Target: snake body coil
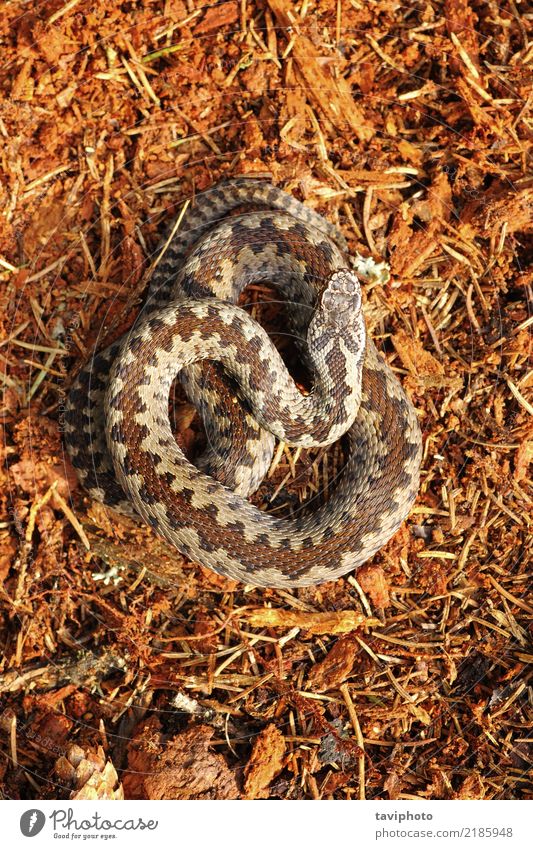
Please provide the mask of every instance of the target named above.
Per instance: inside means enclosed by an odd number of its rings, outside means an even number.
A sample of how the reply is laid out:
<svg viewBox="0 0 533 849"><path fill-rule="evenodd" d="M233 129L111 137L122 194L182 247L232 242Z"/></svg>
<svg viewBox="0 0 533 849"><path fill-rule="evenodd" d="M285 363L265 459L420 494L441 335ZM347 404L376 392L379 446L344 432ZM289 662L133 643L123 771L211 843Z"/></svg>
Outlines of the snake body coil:
<svg viewBox="0 0 533 849"><path fill-rule="evenodd" d="M366 337L358 279L350 267L343 238L324 218L264 181L242 178L220 185L199 196L183 217L178 231L166 244L152 278L144 310L130 332L87 364L76 379L66 404L65 433L67 448L83 485L94 498L126 512L135 512L187 556L224 575L257 586L303 586L337 578L364 563L393 535L408 513L418 490L422 440L414 409L391 370ZM246 498L258 486L269 466L276 437L293 446L327 445L347 433L350 452L338 484L327 503L314 512L287 521L257 510ZM245 286L257 282L269 282L283 294L289 306L289 327L313 376L313 391L301 394L265 331L235 303ZM169 425L168 402L172 382L177 375L204 418L209 448L194 466L178 447Z"/></svg>

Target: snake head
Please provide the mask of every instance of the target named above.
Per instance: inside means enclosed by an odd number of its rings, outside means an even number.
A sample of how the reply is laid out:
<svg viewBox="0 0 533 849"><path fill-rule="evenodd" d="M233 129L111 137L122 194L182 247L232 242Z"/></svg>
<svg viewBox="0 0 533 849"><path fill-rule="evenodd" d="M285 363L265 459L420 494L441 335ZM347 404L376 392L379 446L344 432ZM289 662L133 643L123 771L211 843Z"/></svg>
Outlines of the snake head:
<svg viewBox="0 0 533 849"><path fill-rule="evenodd" d="M343 269L332 273L328 280L327 284L319 299L316 313L325 324L343 327L352 324L358 317L361 310L361 290L358 278L353 272L347 269Z"/></svg>

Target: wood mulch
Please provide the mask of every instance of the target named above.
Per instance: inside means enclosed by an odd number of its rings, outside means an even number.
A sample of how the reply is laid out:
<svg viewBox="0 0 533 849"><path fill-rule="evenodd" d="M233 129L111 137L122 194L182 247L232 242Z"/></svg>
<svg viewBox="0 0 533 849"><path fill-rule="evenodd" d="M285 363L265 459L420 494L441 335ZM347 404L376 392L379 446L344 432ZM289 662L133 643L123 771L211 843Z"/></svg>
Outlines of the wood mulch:
<svg viewBox="0 0 533 849"><path fill-rule="evenodd" d="M515 0L449 0L402 4L386 0L232 0L206 4L196 0L52 0L45 2L5 2L0 19L0 289L1 416L0 623L3 655L0 670L0 781L6 798L508 799L532 796L531 632L532 378L532 211L530 30L526 4ZM258 590L222 578L172 552L148 531L87 501L63 450L61 431L63 405L71 380L92 349L120 335L136 317L157 240L185 199L234 174L263 174L340 225L352 249L390 263L391 280L364 287L369 331L408 390L420 415L425 447L420 495L405 527L358 574L325 585L292 591ZM327 495L343 458L340 449L312 454L281 447L256 503L288 516L314 494ZM177 437L192 448L200 436L193 410L176 399ZM255 286L248 298L256 312L269 293Z"/></svg>

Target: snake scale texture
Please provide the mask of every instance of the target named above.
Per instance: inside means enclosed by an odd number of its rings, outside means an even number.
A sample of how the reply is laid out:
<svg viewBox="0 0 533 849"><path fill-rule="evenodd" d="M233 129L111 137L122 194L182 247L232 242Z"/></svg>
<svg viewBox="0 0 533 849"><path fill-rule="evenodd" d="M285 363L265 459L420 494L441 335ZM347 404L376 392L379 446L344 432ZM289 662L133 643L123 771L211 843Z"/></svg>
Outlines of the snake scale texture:
<svg viewBox="0 0 533 849"><path fill-rule="evenodd" d="M334 579L357 568L389 540L406 517L418 491L422 441L415 411L399 382L366 334L359 281L342 235L320 215L262 179L238 178L197 195L160 248L144 306L132 329L116 343L91 358L74 381L66 403L65 442L81 482L92 497L126 513L138 515L184 555L221 574L255 586L298 587ZM347 459L330 498L315 511L300 511L293 519L281 519L260 510L247 500L268 471L277 439L294 446L325 446L340 438L347 433ZM286 303L287 327L312 378L312 390L306 394L299 389L264 329L235 303L246 286L261 283L275 287ZM208 447L193 465L176 444L169 420L169 395L176 376L204 419Z"/></svg>

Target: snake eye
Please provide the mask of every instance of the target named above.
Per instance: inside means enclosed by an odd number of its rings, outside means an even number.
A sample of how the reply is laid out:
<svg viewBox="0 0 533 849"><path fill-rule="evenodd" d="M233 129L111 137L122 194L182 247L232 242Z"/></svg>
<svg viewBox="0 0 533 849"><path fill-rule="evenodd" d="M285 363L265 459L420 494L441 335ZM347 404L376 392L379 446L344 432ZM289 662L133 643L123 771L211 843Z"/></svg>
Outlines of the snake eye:
<svg viewBox="0 0 533 849"><path fill-rule="evenodd" d="M358 313L361 309L362 305L362 301L360 288L359 285L354 293L352 303L352 309L354 313Z"/></svg>

